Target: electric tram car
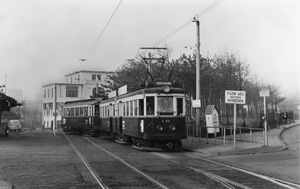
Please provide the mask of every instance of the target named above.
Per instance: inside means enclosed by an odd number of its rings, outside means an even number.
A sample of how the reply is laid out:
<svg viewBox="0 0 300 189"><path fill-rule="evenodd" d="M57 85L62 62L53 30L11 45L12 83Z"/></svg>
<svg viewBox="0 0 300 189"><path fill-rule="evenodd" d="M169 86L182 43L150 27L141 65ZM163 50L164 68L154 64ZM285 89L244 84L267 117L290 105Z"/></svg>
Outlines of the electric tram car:
<svg viewBox="0 0 300 189"><path fill-rule="evenodd" d="M154 86L123 94L119 92L119 95L100 102L100 116L102 121L101 132L108 132L115 137L117 142L126 142L131 141L134 147L143 150L152 150L181 149L182 145L181 140L186 139L185 116L185 94L184 89L174 86L172 82L157 82Z"/></svg>
<svg viewBox="0 0 300 189"><path fill-rule="evenodd" d="M81 135L86 134L96 134L92 132L99 129L100 131L101 120L99 116L99 104L100 100L96 99L85 99L87 100L70 101L66 102L63 107L62 126L63 132L76 132Z"/></svg>
<svg viewBox="0 0 300 189"><path fill-rule="evenodd" d="M169 150L180 150L182 146L181 140L187 137L185 125L185 93L183 89L175 85L171 82L157 82L154 86L142 88L128 93L126 88L119 89L118 95L110 95L106 100L92 99L66 102L63 108L62 128L64 132L75 131L81 134L93 134L102 137L114 137L118 143L132 143L133 147L142 150L160 151Z"/></svg>

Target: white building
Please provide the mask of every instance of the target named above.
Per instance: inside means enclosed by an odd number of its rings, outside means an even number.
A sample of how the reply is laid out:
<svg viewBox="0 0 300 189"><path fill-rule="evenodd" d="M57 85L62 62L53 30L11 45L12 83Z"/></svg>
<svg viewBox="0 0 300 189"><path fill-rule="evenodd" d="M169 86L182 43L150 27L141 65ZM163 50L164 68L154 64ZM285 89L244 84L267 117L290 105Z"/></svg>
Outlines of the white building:
<svg viewBox="0 0 300 189"><path fill-rule="evenodd" d="M114 74L114 72L98 71L90 71L80 70L82 71L77 71L70 74L65 75L65 79L66 79L65 83L54 83L42 86L43 88L43 119L42 121L44 129L56 129L60 127L61 121L61 113L62 107L66 101L72 101L91 98L104 91L103 87L100 85L105 83L106 75ZM54 113L56 108L57 114ZM57 122L55 123L55 118Z"/></svg>

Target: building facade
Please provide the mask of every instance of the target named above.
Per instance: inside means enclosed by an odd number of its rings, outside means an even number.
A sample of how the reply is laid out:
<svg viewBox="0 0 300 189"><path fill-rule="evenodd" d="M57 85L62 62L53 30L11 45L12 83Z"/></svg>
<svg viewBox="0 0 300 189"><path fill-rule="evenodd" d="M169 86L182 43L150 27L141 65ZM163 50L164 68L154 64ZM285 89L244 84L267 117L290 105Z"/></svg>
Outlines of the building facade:
<svg viewBox="0 0 300 189"><path fill-rule="evenodd" d="M54 83L42 86L43 90L43 116L42 121L44 129L52 129L54 130L60 128L61 122L61 115L62 107L65 102L92 98L90 97L95 97L106 89L100 86L105 83L106 76L114 74L114 72L100 71L91 71L81 70L65 75L65 83Z"/></svg>

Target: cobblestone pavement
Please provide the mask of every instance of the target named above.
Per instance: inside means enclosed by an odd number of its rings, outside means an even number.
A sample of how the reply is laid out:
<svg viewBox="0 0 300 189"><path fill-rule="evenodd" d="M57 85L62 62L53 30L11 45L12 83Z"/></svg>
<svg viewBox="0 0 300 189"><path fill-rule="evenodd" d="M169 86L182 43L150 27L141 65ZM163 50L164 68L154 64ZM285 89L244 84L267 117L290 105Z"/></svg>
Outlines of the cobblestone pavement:
<svg viewBox="0 0 300 189"><path fill-rule="evenodd" d="M8 137L0 137L0 179L12 183L16 189L23 188L99 188L82 162L75 153L63 135L55 135L50 131L32 131L23 135L15 133ZM56 149L52 147L56 145ZM37 135L34 137L31 135Z"/></svg>

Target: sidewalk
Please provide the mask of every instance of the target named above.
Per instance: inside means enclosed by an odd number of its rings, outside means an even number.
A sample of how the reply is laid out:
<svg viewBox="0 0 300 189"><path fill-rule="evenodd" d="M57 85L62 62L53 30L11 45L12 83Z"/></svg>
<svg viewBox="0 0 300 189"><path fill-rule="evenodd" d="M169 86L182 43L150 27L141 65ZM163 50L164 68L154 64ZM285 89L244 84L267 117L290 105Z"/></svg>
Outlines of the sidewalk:
<svg viewBox="0 0 300 189"><path fill-rule="evenodd" d="M197 153L204 157L208 157L224 155L254 154L261 153L269 153L274 152L285 149L287 148L281 139L281 133L286 129L299 125L299 121L296 120L296 122L288 125L284 125L279 128L275 128L268 131L268 142L264 147L263 132L256 132L252 134L252 142L250 142L250 133L244 134L236 134L236 141L234 149L233 135L229 136L226 136L226 144L224 147L224 141L221 137L213 138L209 138L189 137L185 140L182 140L182 144L184 149Z"/></svg>

